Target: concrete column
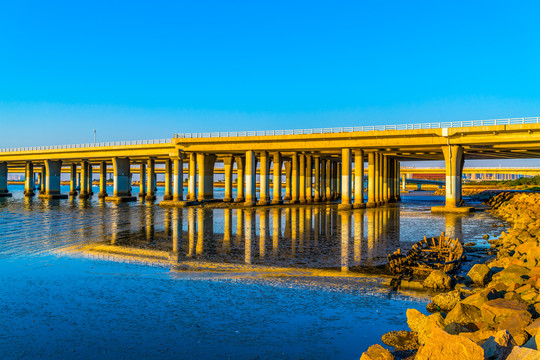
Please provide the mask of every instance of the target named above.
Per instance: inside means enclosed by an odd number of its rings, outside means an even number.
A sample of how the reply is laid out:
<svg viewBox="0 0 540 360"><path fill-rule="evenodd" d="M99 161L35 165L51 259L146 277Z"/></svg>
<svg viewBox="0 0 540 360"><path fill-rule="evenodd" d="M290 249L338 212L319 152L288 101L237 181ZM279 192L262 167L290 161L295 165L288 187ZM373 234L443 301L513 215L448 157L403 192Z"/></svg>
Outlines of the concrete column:
<svg viewBox="0 0 540 360"><path fill-rule="evenodd" d="M50 160L45 160L45 172L44 170L45 176L42 181L45 191L40 194L40 198L52 199L55 198L63 198L60 194L60 178L62 163L60 160L56 161ZM68 196L63 196L66 198Z"/></svg>
<svg viewBox="0 0 540 360"><path fill-rule="evenodd" d="M282 166L281 155L278 151L273 154L273 195L272 204L282 204L281 195L281 170Z"/></svg>
<svg viewBox="0 0 540 360"><path fill-rule="evenodd" d="M237 196L235 200L237 203L246 201L245 200L245 163L246 165L245 160L242 156L237 156L235 157L237 169Z"/></svg>
<svg viewBox="0 0 540 360"><path fill-rule="evenodd" d="M337 209L343 210L347 210L351 209L351 172L352 168L351 157L351 148L343 148L342 151L342 163L341 186L341 203Z"/></svg>
<svg viewBox="0 0 540 360"><path fill-rule="evenodd" d="M224 168L225 183L224 192L224 197L223 202L231 202L233 201L232 194L233 172L234 157L231 154L230 156L226 156L223 158Z"/></svg>
<svg viewBox="0 0 540 360"><path fill-rule="evenodd" d="M376 199L376 173L375 169L376 165L376 153L370 152L368 155L368 201L366 206L370 208L377 206Z"/></svg>
<svg viewBox="0 0 540 360"><path fill-rule="evenodd" d="M155 192L155 160L151 158L150 157L147 161L146 178L146 185L147 193L145 199L149 201L152 201L156 199Z"/></svg>
<svg viewBox="0 0 540 360"><path fill-rule="evenodd" d="M89 180L89 165L88 161L84 160L81 163L80 185L80 189L79 198L82 199L86 199L90 197L90 194L88 190L89 186L88 184Z"/></svg>
<svg viewBox="0 0 540 360"><path fill-rule="evenodd" d="M303 154L299 154L299 203L304 204L306 203L306 175L306 168L305 155Z"/></svg>
<svg viewBox="0 0 540 360"><path fill-rule="evenodd" d="M7 162L0 162L0 197L10 197L12 194L8 192L7 185L8 171Z"/></svg>
<svg viewBox="0 0 540 360"><path fill-rule="evenodd" d="M259 190L260 198L258 204L261 205L267 205L270 203L269 194L269 165L268 152L262 151L260 154L260 159L259 186Z"/></svg>
<svg viewBox="0 0 540 360"><path fill-rule="evenodd" d="M78 194L77 191L77 165L74 163L72 163L70 167L70 190L69 195L71 196L75 196Z"/></svg>
<svg viewBox="0 0 540 360"><path fill-rule="evenodd" d="M320 156L314 156L314 202L320 202L321 200L321 161Z"/></svg>
<svg viewBox="0 0 540 360"><path fill-rule="evenodd" d="M286 191L284 199L285 200L290 202L292 199L292 161L286 161L285 164L285 169L286 187Z"/></svg>
<svg viewBox="0 0 540 360"><path fill-rule="evenodd" d="M88 178L87 187L88 185L87 191L90 196L93 195L93 170L92 165L89 161L88 163Z"/></svg>
<svg viewBox="0 0 540 360"><path fill-rule="evenodd" d="M256 159L254 151L248 150L246 153L246 195L245 204L249 206L255 205L257 200L256 197Z"/></svg>
<svg viewBox="0 0 540 360"><path fill-rule="evenodd" d="M216 155L211 154L197 153L197 161L199 182L198 193L198 201L213 199L214 166L216 159Z"/></svg>
<svg viewBox="0 0 540 360"><path fill-rule="evenodd" d="M168 159L165 159L165 184L164 195L163 199L166 200L171 200L173 199L172 190L172 172L173 170L172 165L172 161L169 157Z"/></svg>
<svg viewBox="0 0 540 360"><path fill-rule="evenodd" d="M396 186L397 196L397 201L401 201L400 190L399 186L400 172L401 174L400 167L400 162L396 160L396 174L397 182Z"/></svg>
<svg viewBox="0 0 540 360"><path fill-rule="evenodd" d="M183 153L180 152L178 157L173 158L174 163L173 174L173 201L183 201Z"/></svg>
<svg viewBox="0 0 540 360"><path fill-rule="evenodd" d="M298 189L299 185L299 168L298 170L299 165L298 163L299 161L298 156L295 152L291 157L292 165L292 174L291 179L292 187L292 191L290 203L293 204L298 202L299 200L299 193Z"/></svg>
<svg viewBox="0 0 540 360"><path fill-rule="evenodd" d="M100 165L100 191L98 197L100 198L104 198L108 196L108 195L106 191L107 163L105 162L101 162Z"/></svg>
<svg viewBox="0 0 540 360"><path fill-rule="evenodd" d="M338 161L334 161L333 163L332 161L332 179L331 196L332 200L334 200L338 198L338 188L337 190L338 184Z"/></svg>
<svg viewBox="0 0 540 360"><path fill-rule="evenodd" d="M389 201L388 194L388 158L386 155L382 155L382 174L381 179L382 183L381 202L386 205Z"/></svg>
<svg viewBox="0 0 540 360"><path fill-rule="evenodd" d="M395 170L394 164L395 160L390 158L388 160L388 202L393 203L394 201L394 168Z"/></svg>
<svg viewBox="0 0 540 360"><path fill-rule="evenodd" d="M461 206L462 195L462 191L461 187L462 183L462 174L464 159L463 147L456 145L442 147L445 160L446 174L446 200L445 207L452 208Z"/></svg>
<svg viewBox="0 0 540 360"><path fill-rule="evenodd" d="M338 161L337 163L336 176L336 198L340 198L341 197L342 183L342 161Z"/></svg>
<svg viewBox="0 0 540 360"><path fill-rule="evenodd" d="M143 199L146 195L146 164L142 163L140 164L139 175L139 192L138 196Z"/></svg>
<svg viewBox="0 0 540 360"><path fill-rule="evenodd" d="M308 203L312 203L313 201L313 190L312 179L313 175L312 156L310 155L306 155L306 175L305 173L306 179L306 202Z"/></svg>
<svg viewBox="0 0 540 360"><path fill-rule="evenodd" d="M326 185L326 201L332 201L332 162L330 159L326 160L326 181L325 179Z"/></svg>
<svg viewBox="0 0 540 360"><path fill-rule="evenodd" d="M326 160L321 158L320 161L320 193L321 201L325 202L328 201L326 194L327 180L327 171L326 173L327 166L327 162Z"/></svg>
<svg viewBox="0 0 540 360"><path fill-rule="evenodd" d="M380 181L381 175L381 166L380 155L379 153L375 153L375 202L378 207L381 203L381 196L380 189L381 185Z"/></svg>
<svg viewBox="0 0 540 360"><path fill-rule="evenodd" d="M113 197L107 197L106 200L117 201L128 201L135 200L135 198L131 196L131 183L130 162L130 158L123 158L113 157L112 159L113 171L114 175L113 180Z"/></svg>
<svg viewBox="0 0 540 360"><path fill-rule="evenodd" d="M363 150L354 150L355 161L354 159L355 165L355 170L354 175L355 173L354 192L354 208L361 208L365 207L364 200L364 167Z"/></svg>
<svg viewBox="0 0 540 360"><path fill-rule="evenodd" d="M47 187L46 186L46 182L45 180L47 172L45 163L44 163L41 168L41 176L37 179L39 179L38 185L38 189L40 194L46 194Z"/></svg>
<svg viewBox="0 0 540 360"><path fill-rule="evenodd" d="M197 199L197 192L196 188L197 176L197 158L195 153L190 153L189 156L189 167L188 190L188 200L192 201L196 201Z"/></svg>

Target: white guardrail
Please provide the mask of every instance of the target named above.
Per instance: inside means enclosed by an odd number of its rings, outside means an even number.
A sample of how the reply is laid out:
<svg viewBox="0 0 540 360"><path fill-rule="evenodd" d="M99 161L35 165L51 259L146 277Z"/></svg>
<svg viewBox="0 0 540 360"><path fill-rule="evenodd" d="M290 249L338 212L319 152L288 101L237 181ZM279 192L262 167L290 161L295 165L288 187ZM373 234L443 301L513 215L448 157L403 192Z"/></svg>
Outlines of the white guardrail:
<svg viewBox="0 0 540 360"><path fill-rule="evenodd" d="M282 135L297 135L314 134L335 133L358 132L397 130L435 129L442 128L469 127L474 127L500 125L523 124L527 124L540 123L540 117L525 117L523 118L509 118L503 119L481 120L458 121L450 122L428 123L407 124L385 125L364 126L356 127L344 127L328 128L306 129L276 130L254 131L228 132L185 133L180 133L174 134L174 138L202 138L225 137L269 136Z"/></svg>
<svg viewBox="0 0 540 360"><path fill-rule="evenodd" d="M67 149L82 148L91 148L95 147L116 146L136 145L157 144L166 144L172 141L169 139L156 139L152 140L141 140L127 141L107 142L95 143L79 144L63 145L41 146L30 147L8 148L0 149L0 152L32 151L45 150Z"/></svg>
<svg viewBox="0 0 540 360"><path fill-rule="evenodd" d="M320 128L312 129L269 130L255 131L219 132L191 133L175 133L172 138L200 138L233 137L265 136L288 135L298 135L315 134L336 133L361 132L395 130L439 129L440 128L475 127L501 125L528 124L540 123L540 117L525 117L521 118L514 118L483 120L455 121L451 122L427 123L382 125L351 127ZM10 148L0 149L0 152L33 151L62 149L85 148L112 146L156 144L170 143L170 139L157 139L155 140L142 140L110 142L79 144L28 147Z"/></svg>

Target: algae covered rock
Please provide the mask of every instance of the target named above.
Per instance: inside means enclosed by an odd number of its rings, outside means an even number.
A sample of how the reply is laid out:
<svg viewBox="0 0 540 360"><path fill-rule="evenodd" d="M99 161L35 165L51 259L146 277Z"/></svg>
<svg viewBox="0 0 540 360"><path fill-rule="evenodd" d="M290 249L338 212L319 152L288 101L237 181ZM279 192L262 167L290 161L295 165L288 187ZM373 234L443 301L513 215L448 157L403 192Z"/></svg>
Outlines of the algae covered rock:
<svg viewBox="0 0 540 360"><path fill-rule="evenodd" d="M376 344L371 346L370 346L367 351L363 353L360 359L361 360L393 360L395 359L393 355L386 349L381 346L381 345Z"/></svg>
<svg viewBox="0 0 540 360"><path fill-rule="evenodd" d="M458 303L453 310L448 313L445 320L446 324L449 324L453 322L464 324L476 323L482 320L482 314L480 309L472 305L462 304L464 303Z"/></svg>
<svg viewBox="0 0 540 360"><path fill-rule="evenodd" d="M419 345L418 341L418 337L416 333L411 331L390 331L382 336L381 341L385 344L393 347L397 350L411 350L418 349Z"/></svg>
<svg viewBox="0 0 540 360"><path fill-rule="evenodd" d="M458 290L454 290L449 292L445 293L438 294L432 297L432 302L437 306L439 310L447 312L453 309L456 305L462 298L461 294Z"/></svg>
<svg viewBox="0 0 540 360"><path fill-rule="evenodd" d="M451 276L440 270L436 270L431 272L429 276L424 280L423 285L424 287L433 289L438 290L445 290L452 289L454 284L454 280Z"/></svg>
<svg viewBox="0 0 540 360"><path fill-rule="evenodd" d="M516 265L509 265L508 267L492 276L492 283L503 283L507 285L518 284L524 284L529 277L530 270L524 266Z"/></svg>
<svg viewBox="0 0 540 360"><path fill-rule="evenodd" d="M420 348L414 360L440 360L459 359L484 360L484 349L469 339L459 335L450 335L441 329L435 328L430 339L430 341Z"/></svg>

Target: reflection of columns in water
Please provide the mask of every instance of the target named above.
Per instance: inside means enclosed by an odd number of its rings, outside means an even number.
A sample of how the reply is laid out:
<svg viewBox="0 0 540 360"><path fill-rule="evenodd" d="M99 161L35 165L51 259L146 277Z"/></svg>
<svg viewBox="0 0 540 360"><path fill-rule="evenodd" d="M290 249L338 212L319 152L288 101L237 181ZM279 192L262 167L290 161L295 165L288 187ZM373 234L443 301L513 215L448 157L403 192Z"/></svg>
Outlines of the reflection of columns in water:
<svg viewBox="0 0 540 360"><path fill-rule="evenodd" d="M320 229L319 233L321 236L322 239L323 237L323 236L327 234L326 219L326 209L324 208L319 208L319 214L320 220L319 225Z"/></svg>
<svg viewBox="0 0 540 360"><path fill-rule="evenodd" d="M231 245L232 225L232 210L228 208L224 208L224 227L223 246L223 250L227 253L229 253L231 249Z"/></svg>
<svg viewBox="0 0 540 360"><path fill-rule="evenodd" d="M163 208L164 226L164 234L167 240L168 240L171 234L171 219L172 217L171 208L165 208L164 210Z"/></svg>
<svg viewBox="0 0 540 360"><path fill-rule="evenodd" d="M188 257L192 257L194 255L195 245L196 220L196 214L195 216L196 209L189 207L187 211L188 211L188 245L189 243L188 252Z"/></svg>
<svg viewBox="0 0 540 360"><path fill-rule="evenodd" d="M272 217L272 250L273 256L277 256L279 252L279 239L281 232L281 215L280 210L279 208L275 208L271 211L273 212Z"/></svg>
<svg viewBox="0 0 540 360"><path fill-rule="evenodd" d="M244 213L243 209L237 209L236 211L237 225L237 229L235 239L235 245L237 246L241 245L244 226Z"/></svg>
<svg viewBox="0 0 540 360"><path fill-rule="evenodd" d="M150 242L154 240L154 210L153 206L149 205L145 208L146 213L145 220L145 228L146 240Z"/></svg>
<svg viewBox="0 0 540 360"><path fill-rule="evenodd" d="M331 214L331 209L328 207L327 207L325 212L326 224L326 239L328 243L332 234Z"/></svg>
<svg viewBox="0 0 540 360"><path fill-rule="evenodd" d="M203 208L199 208L197 212L198 233L196 249L196 254L199 255L203 253L204 249L204 243L205 239L211 240L213 235L213 210Z"/></svg>
<svg viewBox="0 0 540 360"><path fill-rule="evenodd" d="M111 223L110 221L111 237L110 244L112 245L116 244L118 238L119 226L119 211L118 204L114 204L113 203L111 211L110 216Z"/></svg>
<svg viewBox="0 0 540 360"><path fill-rule="evenodd" d="M462 220L462 216L454 214L448 213L445 216L445 232L446 236L453 239L458 238L463 244L463 237Z"/></svg>
<svg viewBox="0 0 540 360"><path fill-rule="evenodd" d="M262 208L259 213L259 254L261 258L264 258L266 254L266 243L270 236L269 231L269 210Z"/></svg>
<svg viewBox="0 0 540 360"><path fill-rule="evenodd" d="M291 211L291 253L293 256L296 252L296 244L298 239L298 235L297 231L298 227L298 208L292 208Z"/></svg>
<svg viewBox="0 0 540 360"><path fill-rule="evenodd" d="M351 212L348 211L344 212L340 212L341 222L341 271L346 273L349 269L349 254L350 232L350 228Z"/></svg>
<svg viewBox="0 0 540 360"><path fill-rule="evenodd" d="M305 219L305 208L301 206L298 210L299 212L298 216L299 222L299 242L298 246L299 252L303 252L305 237L306 232L305 231L306 226Z"/></svg>
<svg viewBox="0 0 540 360"><path fill-rule="evenodd" d="M311 240L312 224L312 208L308 206L305 210L305 229L304 246L309 249L310 247Z"/></svg>
<svg viewBox="0 0 540 360"><path fill-rule="evenodd" d="M375 216L376 210L374 209L369 209L371 210L367 210L367 225L368 229L367 236L367 257L368 261L371 261L373 257L373 250L375 242L376 236L376 220Z"/></svg>
<svg viewBox="0 0 540 360"><path fill-rule="evenodd" d="M291 221L292 223L291 216L291 210L293 210L289 207L288 207L286 208L285 209L285 224L284 237L290 239L292 231L291 230Z"/></svg>
<svg viewBox="0 0 540 360"><path fill-rule="evenodd" d="M174 207L172 210L172 241L173 245L172 248L172 252L177 255L179 254L179 250L180 244L182 237L182 209Z"/></svg>
<svg viewBox="0 0 540 360"><path fill-rule="evenodd" d="M320 216L319 207L314 207L313 212L314 225L313 234L313 245L314 249L318 249L318 245L320 226Z"/></svg>
<svg viewBox="0 0 540 360"><path fill-rule="evenodd" d="M246 209L245 212L245 264L252 264L252 246L253 240L256 236L255 221L254 211L251 209Z"/></svg>
<svg viewBox="0 0 540 360"><path fill-rule="evenodd" d="M360 265L361 261L361 249L363 237L364 229L364 217L366 211L363 210L354 212L354 259L355 265Z"/></svg>

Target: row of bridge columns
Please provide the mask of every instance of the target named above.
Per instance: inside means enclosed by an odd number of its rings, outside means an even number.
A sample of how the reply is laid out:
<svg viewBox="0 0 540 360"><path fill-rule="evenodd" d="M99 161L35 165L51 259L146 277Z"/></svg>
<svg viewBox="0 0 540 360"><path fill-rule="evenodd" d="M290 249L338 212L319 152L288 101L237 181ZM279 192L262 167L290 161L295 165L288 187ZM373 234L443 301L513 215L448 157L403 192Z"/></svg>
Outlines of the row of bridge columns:
<svg viewBox="0 0 540 360"><path fill-rule="evenodd" d="M288 153L286 157L280 152L248 151L242 154L220 155L224 165L225 183L225 195L223 201L242 203L250 206L255 205L279 204L285 201L290 204L301 204L341 199L340 208L345 210L350 208L375 207L400 200L400 165L397 159L376 151L365 152L360 149L343 148L339 158L308 153ZM188 188L187 201L213 201L214 169L218 156L210 153L180 153L176 156L161 161L165 161L165 202L172 201L169 205L184 201L183 186L184 156L188 162ZM126 201L135 200L131 193L131 159L114 157L112 161L113 173L113 193L110 197L106 191L107 161L99 161L100 182L99 197L115 201ZM459 207L461 203L461 181L464 159L462 146L451 145L442 148L446 164L446 208ZM46 198L62 198L67 196L60 193L61 160L45 160L41 171L40 196ZM77 195L76 181L77 167L80 166L80 198L86 198L92 195L92 167L87 159L78 163L71 163L71 183L70 195ZM156 187L155 159L150 158L140 165L140 185L139 196L143 196L148 200L155 200ZM25 196L33 196L35 192L34 167L33 162L27 162L25 170ZM0 163L0 194L7 194L7 163ZM367 203L364 203L364 166L365 154L368 160ZM233 200L233 169L236 165L237 193ZM257 198L257 163L260 163L259 180L259 198ZM285 174L285 196L282 198L282 178ZM270 176L272 180L272 196L270 192Z"/></svg>

